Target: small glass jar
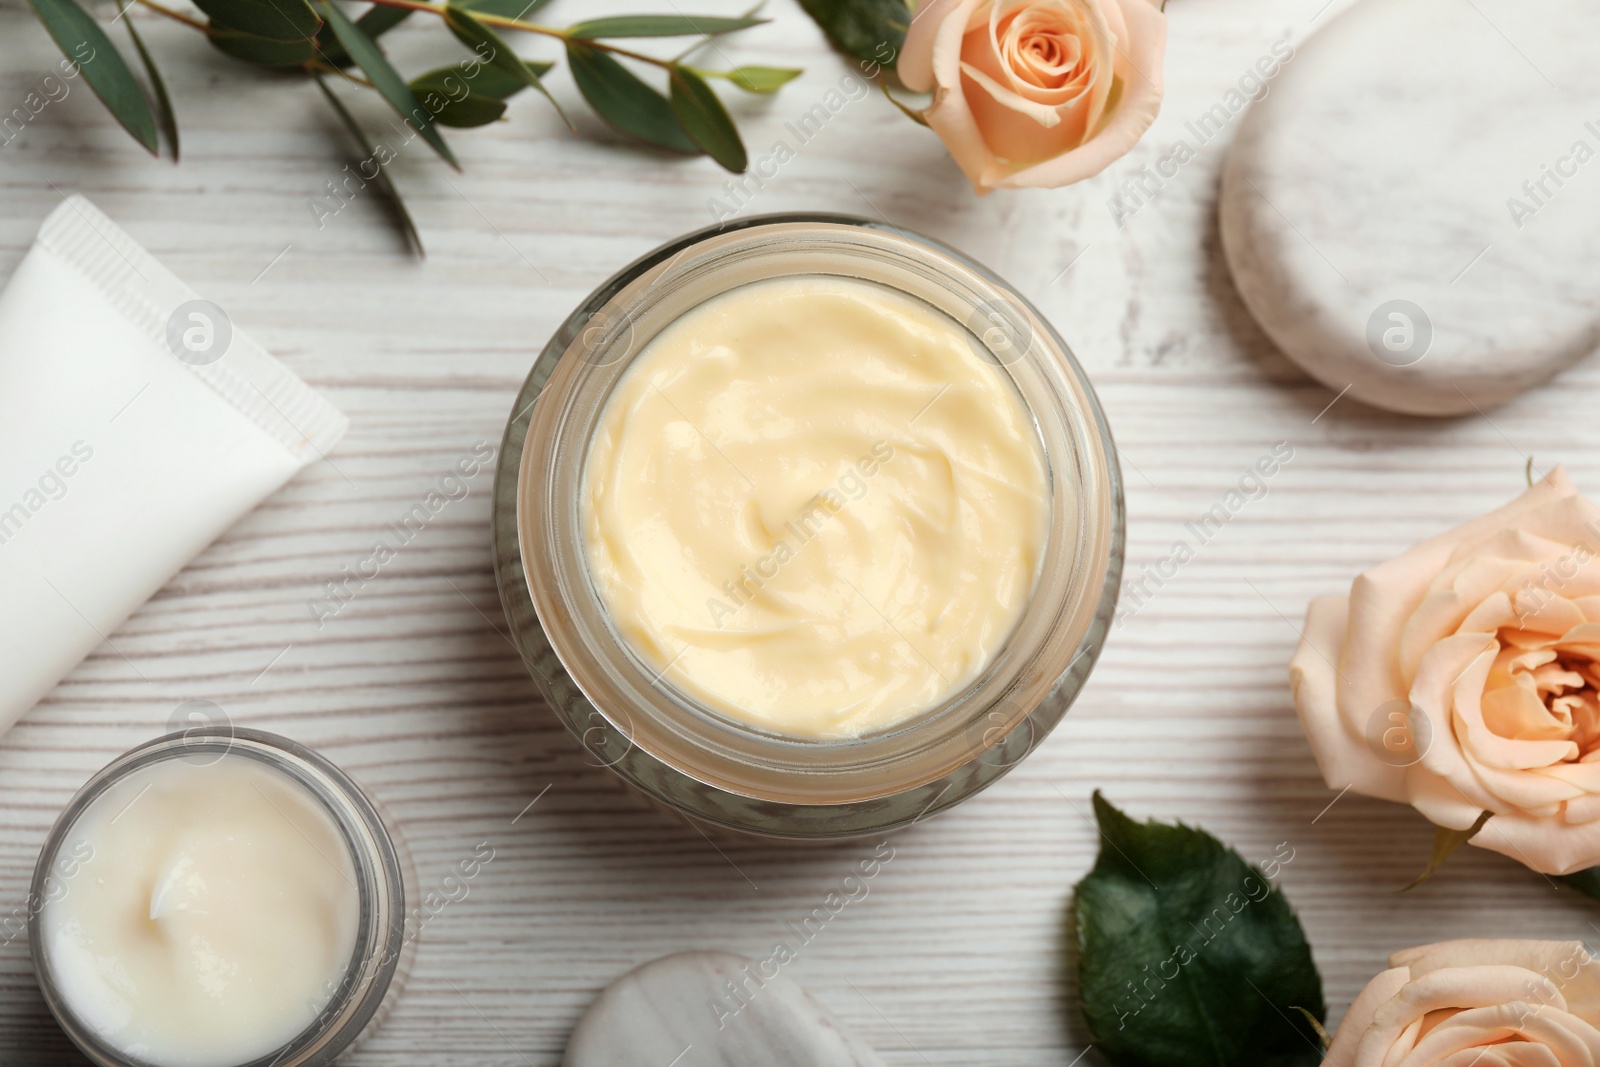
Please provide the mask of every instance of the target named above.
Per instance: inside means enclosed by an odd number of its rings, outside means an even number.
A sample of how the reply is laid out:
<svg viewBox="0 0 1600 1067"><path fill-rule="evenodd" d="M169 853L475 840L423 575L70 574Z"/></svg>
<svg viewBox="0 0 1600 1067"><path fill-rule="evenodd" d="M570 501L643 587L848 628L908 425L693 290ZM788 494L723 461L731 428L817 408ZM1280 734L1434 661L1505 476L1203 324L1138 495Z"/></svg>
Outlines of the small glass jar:
<svg viewBox="0 0 1600 1067"><path fill-rule="evenodd" d="M409 973L414 947L405 925L407 892L414 882L410 858L401 840L391 835L374 803L343 772L315 752L275 734L215 724L169 734L128 751L97 773L71 800L48 834L35 869L30 895L29 936L36 976L46 1003L69 1038L99 1067L167 1067L114 1047L76 1011L53 970L43 924L50 903L70 894L72 880L90 867L73 832L94 801L127 776L167 760L185 760L203 765L227 758L250 759L280 775L330 818L349 850L359 908L354 949L346 967L313 1020L287 1043L238 1067L323 1067L350 1049L363 1032L393 1006Z"/></svg>
<svg viewBox="0 0 1600 1067"><path fill-rule="evenodd" d="M1088 676L1111 622L1121 576L1124 526L1121 480L1110 433L1093 390L1063 341L1025 299L989 271L947 247L895 227L847 215L765 215L692 233L653 251L603 284L569 317L539 355L513 409L497 466L493 527L497 581L515 641L546 700L597 761L661 803L713 826L778 838L823 840L879 833L947 808L994 782L1036 746L1062 717ZM924 302L966 327L975 351L1004 370L1032 417L1046 462L1050 507L1048 543L1031 600L1010 637L975 681L927 712L877 732L839 741L788 737L735 721L676 688L640 659L614 629L587 569L579 510L584 465L609 392L656 333L692 308L738 286L767 279L816 274L848 277L886 286Z"/></svg>

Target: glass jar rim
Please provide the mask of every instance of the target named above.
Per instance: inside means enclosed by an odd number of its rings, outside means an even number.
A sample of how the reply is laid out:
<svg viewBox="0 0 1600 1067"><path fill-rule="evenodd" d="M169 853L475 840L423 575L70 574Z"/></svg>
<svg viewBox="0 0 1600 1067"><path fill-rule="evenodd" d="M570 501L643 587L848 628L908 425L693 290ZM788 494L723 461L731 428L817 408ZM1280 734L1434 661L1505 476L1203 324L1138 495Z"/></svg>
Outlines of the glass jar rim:
<svg viewBox="0 0 1600 1067"><path fill-rule="evenodd" d="M664 246L617 274L573 313L542 353L529 380L547 375L530 414L516 469L516 545L527 597L564 676L580 690L611 740L607 764L623 769L616 739L697 782L749 800L791 805L847 804L887 797L936 782L1006 739L1078 663L1097 654L1121 573L1121 483L1114 450L1097 398L1063 340L1025 298L985 268L940 243L892 226L841 215L786 214L755 217L702 230ZM1014 382L1039 432L1051 478L1051 536L1041 580L1022 622L976 683L924 716L861 738L821 742L777 735L732 721L650 674L612 627L583 561L576 493L599 410L631 360L664 325L711 296L762 278L811 273L842 274L888 285L946 312L972 333L975 319L1003 325L1002 336L1028 339L1020 352L1000 353L984 337L975 338ZM497 571L507 553L496 549ZM501 474L513 460L503 453Z"/></svg>
<svg viewBox="0 0 1600 1067"><path fill-rule="evenodd" d="M141 770L169 760L243 758L271 768L303 789L330 819L345 842L356 877L359 910L356 941L338 985L316 1018L285 1044L238 1067L322 1067L340 1056L358 1037L382 1005L404 951L404 862L377 808L354 781L319 753L287 738L265 731L216 724L169 733L132 748L97 771L73 796L54 823L40 851L30 886L28 928L35 974L47 1005L69 1037L92 1061L105 1067L160 1067L110 1046L80 1017L56 984L40 924L51 898L50 880L63 847L85 812L115 784Z"/></svg>

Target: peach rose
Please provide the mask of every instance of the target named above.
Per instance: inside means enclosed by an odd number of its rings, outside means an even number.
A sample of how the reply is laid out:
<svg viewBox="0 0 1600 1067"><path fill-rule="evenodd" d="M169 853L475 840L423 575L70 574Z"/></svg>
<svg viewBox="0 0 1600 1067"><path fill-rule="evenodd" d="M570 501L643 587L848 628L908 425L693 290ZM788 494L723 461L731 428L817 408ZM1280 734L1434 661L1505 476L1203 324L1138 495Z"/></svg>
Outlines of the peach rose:
<svg viewBox="0 0 1600 1067"><path fill-rule="evenodd" d="M1166 22L1153 0L924 0L908 31L896 71L908 89L933 92L933 103L923 114L980 194L995 188L1058 187L1091 177L1131 149L1156 117L1161 101Z"/></svg>
<svg viewBox="0 0 1600 1067"><path fill-rule="evenodd" d="M1582 943L1509 940L1459 940L1410 949L1391 956L1391 968L1372 979L1349 1009L1322 1063L1325 1067L1595 1067L1600 1061L1600 977Z"/></svg>
<svg viewBox="0 0 1600 1067"><path fill-rule="evenodd" d="M1493 813L1471 843L1503 853L1545 874L1563 874L1600 864L1600 591L1600 508L1580 495L1559 468L1512 503L1421 544L1357 577L1348 596L1325 596L1311 602L1301 643L1290 664L1291 685L1301 721L1328 786L1409 803L1437 825L1464 831L1486 811Z"/></svg>

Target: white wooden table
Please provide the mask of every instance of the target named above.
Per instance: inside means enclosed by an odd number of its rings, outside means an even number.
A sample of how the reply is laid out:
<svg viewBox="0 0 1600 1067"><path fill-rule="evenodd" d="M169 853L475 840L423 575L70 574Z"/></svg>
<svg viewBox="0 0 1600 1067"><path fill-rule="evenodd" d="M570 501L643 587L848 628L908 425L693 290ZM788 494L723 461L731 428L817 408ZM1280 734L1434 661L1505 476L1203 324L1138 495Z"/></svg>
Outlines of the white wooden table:
<svg viewBox="0 0 1600 1067"><path fill-rule="evenodd" d="M469 892L426 926L405 998L351 1064L556 1064L573 1021L602 986L637 963L685 947L715 946L758 956L823 898L872 843L805 849L708 842L595 769L542 705L503 628L489 561L487 471L343 611L319 629L306 604L479 440L497 443L513 396L543 340L581 296L620 265L669 237L712 221L705 204L727 177L707 160L678 162L568 134L530 93L512 103L513 122L454 136L463 176L414 146L394 165L431 255L409 259L370 191L318 228L307 204L353 155L313 86L242 69L183 27L136 16L166 72L184 130L182 166L146 158L79 83L0 151L0 271L8 274L63 191L82 191L348 413L346 442L203 554L0 741L0 910L22 907L37 848L59 809L94 769L162 729L180 701L215 700L232 718L313 744L361 779L397 818L428 888L483 840L496 852ZM1078 188L974 198L936 140L874 97L850 104L757 195L748 210L820 209L878 216L951 242L994 266L1051 314L1097 383L1122 451L1128 489L1130 574L1155 561L1277 441L1293 444L1294 460L1114 635L1075 710L1034 756L986 794L894 838L894 861L787 969L895 1065L1068 1065L1087 1042L1061 984L1065 902L1097 851L1087 798L1096 786L1133 814L1197 821L1259 861L1285 841L1295 852L1280 881L1308 928L1335 1020L1392 949L1460 935L1593 938L1600 908L1497 856L1466 848L1435 881L1402 898L1394 892L1421 868L1431 831L1410 809L1326 791L1294 718L1284 671L1306 601L1416 540L1518 493L1525 456L1567 465L1581 485L1600 493L1600 367L1584 366L1488 417L1434 423L1379 414L1313 386L1275 353L1238 303L1219 253L1213 209L1225 132L1119 230L1106 206L1114 187L1157 158L1279 37L1304 38L1324 0L1173 0L1165 113L1134 155ZM848 71L789 0L772 0L774 23L724 44L738 61L804 64L808 74L773 99L739 101L753 156ZM79 1063L36 993L23 937L0 943L0 1065ZM59 57L20 0L0 6L0 113L20 102ZM415 72L452 52L419 16L392 37L400 65ZM592 7L556 0L549 19L575 21ZM579 105L583 130L609 140Z"/></svg>

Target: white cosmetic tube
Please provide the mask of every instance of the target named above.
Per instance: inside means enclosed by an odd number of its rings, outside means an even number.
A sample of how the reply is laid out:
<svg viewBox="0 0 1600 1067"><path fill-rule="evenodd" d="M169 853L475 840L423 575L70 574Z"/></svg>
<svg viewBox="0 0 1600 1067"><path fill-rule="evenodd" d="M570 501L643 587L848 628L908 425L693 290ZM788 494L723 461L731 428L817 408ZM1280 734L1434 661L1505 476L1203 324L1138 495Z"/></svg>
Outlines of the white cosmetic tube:
<svg viewBox="0 0 1600 1067"><path fill-rule="evenodd" d="M0 730L7 729L203 548L340 439L348 425L345 417L164 267L84 198L73 195L52 213L0 297Z"/></svg>

